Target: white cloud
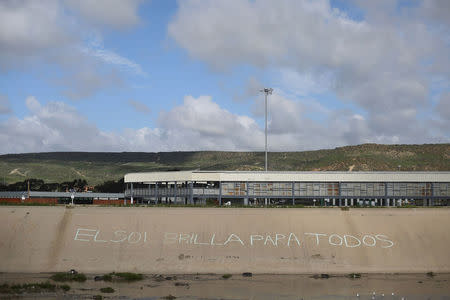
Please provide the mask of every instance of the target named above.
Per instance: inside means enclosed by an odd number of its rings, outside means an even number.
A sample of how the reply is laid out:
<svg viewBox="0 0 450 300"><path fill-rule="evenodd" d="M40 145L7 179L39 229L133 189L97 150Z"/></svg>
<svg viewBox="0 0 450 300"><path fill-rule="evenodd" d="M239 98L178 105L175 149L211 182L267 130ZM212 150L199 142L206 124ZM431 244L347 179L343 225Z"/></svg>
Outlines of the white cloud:
<svg viewBox="0 0 450 300"><path fill-rule="evenodd" d="M113 139L100 131L84 117L77 112L74 108L61 102L51 102L43 106L33 97L31 96L26 99L26 104L31 113L22 119L16 117L12 117L0 124L0 148L2 153L33 152L64 150L70 150L105 149L110 146L113 146Z"/></svg>
<svg viewBox="0 0 450 300"><path fill-rule="evenodd" d="M26 106L30 112L35 113L39 112L41 109L42 108L41 105L35 97L31 96L30 96L25 99Z"/></svg>
<svg viewBox="0 0 450 300"><path fill-rule="evenodd" d="M65 0L64 2L73 10L79 13L83 17L93 24L98 25L104 25L116 28L128 28L139 23L140 19L137 12L138 7L142 0L97 0L93 1L89 0Z"/></svg>
<svg viewBox="0 0 450 300"><path fill-rule="evenodd" d="M40 70L39 67L55 66L61 76L57 79L49 78L47 82L54 82L65 87L64 92L73 99L88 97L107 87L112 88L118 86L117 82L122 82L120 71L127 70L139 75L146 75L140 65L110 50L104 48L102 44L95 45L84 40L84 36L91 36L94 32L100 41L103 27L110 26L115 29L128 27L137 23L139 19L136 13L140 1L101 1L68 1L46 0L39 1L27 0L6 0L0 2L0 71L19 70L29 69ZM100 29L85 20L95 18L104 26ZM74 6L78 13L73 14Z"/></svg>
<svg viewBox="0 0 450 300"><path fill-rule="evenodd" d="M250 116L235 114L221 107L208 96L201 96L197 98L186 96L183 103L168 111L160 113L157 128L127 129L115 132L108 132L100 130L73 107L61 102L50 102L42 106L36 98L30 96L25 100L30 114L22 119L15 117L0 122L0 153L56 151L149 151L218 150L262 151L264 147L264 129ZM302 103L275 94L270 100L269 147L270 151L294 151L333 147L368 142L388 143L411 142L399 134L383 135L370 130L370 122L360 115L356 115L349 111L332 112L326 122L315 121L305 116ZM420 131L416 142L430 142L438 140L428 135L422 135ZM450 140L448 134L440 137L444 141Z"/></svg>
<svg viewBox="0 0 450 300"><path fill-rule="evenodd" d="M255 121L248 116L238 115L232 113L222 108L208 96L202 96L198 98L188 96L184 98L183 105L175 107L171 111L161 113L158 120L162 131L168 138L172 135L184 140L172 149L180 148L200 150L203 149L221 149L221 147L231 150L248 149L255 149L260 145L261 137L261 133Z"/></svg>
<svg viewBox="0 0 450 300"><path fill-rule="evenodd" d="M420 2L412 9L405 8L399 12L397 1L353 1L365 12L365 20L356 21L337 9L332 8L328 0L310 1L306 0L294 1L205 1L187 0L180 3L177 13L168 27L168 32L175 42L187 51L191 57L207 62L214 70L225 70L241 64L251 64L269 71L278 69L282 76L273 76L282 90L291 98L312 96L310 94L330 92L343 102L348 102L367 116L364 122L364 130L359 132L353 131L356 136L347 140L365 140L414 142L423 139L418 135L426 135L433 131L432 122L424 122L419 112L431 111L430 86L434 78L440 78L444 86L448 86L450 68L448 22L444 17L448 4L426 1ZM293 121L289 114L285 119Z"/></svg>
<svg viewBox="0 0 450 300"><path fill-rule="evenodd" d="M113 52L105 49L101 49L83 48L82 52L86 54L100 59L106 63L125 67L132 71L138 75L147 75L142 69L140 65L132 61Z"/></svg>
<svg viewBox="0 0 450 300"><path fill-rule="evenodd" d="M8 0L0 2L0 69L5 69L13 67L26 65L30 59L41 55L55 47L59 48L61 46L71 42L70 37L65 33L70 30L64 20L63 9L58 1L47 0L39 1L15 1Z"/></svg>

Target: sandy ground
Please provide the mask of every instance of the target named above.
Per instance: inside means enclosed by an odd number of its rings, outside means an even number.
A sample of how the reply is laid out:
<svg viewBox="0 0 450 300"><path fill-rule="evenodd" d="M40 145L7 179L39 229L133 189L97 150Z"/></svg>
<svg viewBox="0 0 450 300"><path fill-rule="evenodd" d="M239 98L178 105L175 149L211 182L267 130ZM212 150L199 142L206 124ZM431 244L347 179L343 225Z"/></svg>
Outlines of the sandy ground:
<svg viewBox="0 0 450 300"><path fill-rule="evenodd" d="M333 276L327 279L315 279L308 275L253 275L253 277L244 277L240 275L234 275L228 279L224 279L219 275L215 274L203 275L164 275L170 280L162 280L154 275L146 275L144 280L130 283L122 283L94 281L94 275L90 274L86 283L68 283L71 287L70 291L66 293L23 294L18 297L24 299L71 298L82 299L92 299L94 295L101 295L106 298L125 299L163 299L170 294L178 299L310 299L432 299L450 299L450 274L438 274L432 278L424 274L364 274L358 279L350 279L343 276ZM51 275L42 273L38 274L3 273L0 276L0 283L26 283L45 282ZM115 293L107 294L98 291L103 287L111 287L115 289ZM8 295L0 295L0 298L15 298L18 296Z"/></svg>

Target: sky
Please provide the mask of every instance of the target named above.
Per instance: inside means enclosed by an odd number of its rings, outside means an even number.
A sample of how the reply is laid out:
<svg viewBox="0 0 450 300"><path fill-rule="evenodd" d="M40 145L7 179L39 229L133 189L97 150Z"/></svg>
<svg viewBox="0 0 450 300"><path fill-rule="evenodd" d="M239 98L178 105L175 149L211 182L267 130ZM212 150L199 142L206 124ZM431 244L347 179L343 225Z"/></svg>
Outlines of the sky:
<svg viewBox="0 0 450 300"><path fill-rule="evenodd" d="M298 151L320 149L365 143L402 144L450 143L450 0L347 0L222 0L147 1L133 0L1 0L0 5L0 154L61 151L141 151L146 152L208 150L241 151L264 151L264 94L259 91L263 88L274 88L273 94L268 96L268 143L270 151Z"/></svg>

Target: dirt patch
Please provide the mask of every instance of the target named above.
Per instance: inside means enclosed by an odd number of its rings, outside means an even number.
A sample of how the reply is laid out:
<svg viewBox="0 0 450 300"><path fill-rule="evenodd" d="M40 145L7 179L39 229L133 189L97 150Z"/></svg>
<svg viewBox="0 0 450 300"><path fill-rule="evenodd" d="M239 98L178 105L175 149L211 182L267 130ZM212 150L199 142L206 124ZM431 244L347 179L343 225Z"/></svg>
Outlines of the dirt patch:
<svg viewBox="0 0 450 300"><path fill-rule="evenodd" d="M20 172L18 168L16 168L9 172L9 175L18 175L24 177L26 177L27 173L27 172L24 173Z"/></svg>

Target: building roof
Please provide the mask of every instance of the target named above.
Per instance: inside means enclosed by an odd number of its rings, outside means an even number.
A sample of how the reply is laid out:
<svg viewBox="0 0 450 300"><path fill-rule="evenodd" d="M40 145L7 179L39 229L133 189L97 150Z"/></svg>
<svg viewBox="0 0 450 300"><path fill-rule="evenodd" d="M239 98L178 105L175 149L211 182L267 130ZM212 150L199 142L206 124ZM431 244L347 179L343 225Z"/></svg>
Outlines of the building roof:
<svg viewBox="0 0 450 300"><path fill-rule="evenodd" d="M337 182L341 181L356 182L382 182L386 181L407 182L450 182L450 172L353 172L331 171L299 172L285 172L271 171L267 172L259 171L176 171L172 172L157 172L129 173L125 175L124 180L126 183L135 182L178 182L193 181L197 182L216 181L220 181L224 182L231 181L237 181L244 182L248 181L255 182L264 182L268 181L281 182L303 181L318 182Z"/></svg>

